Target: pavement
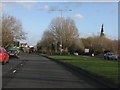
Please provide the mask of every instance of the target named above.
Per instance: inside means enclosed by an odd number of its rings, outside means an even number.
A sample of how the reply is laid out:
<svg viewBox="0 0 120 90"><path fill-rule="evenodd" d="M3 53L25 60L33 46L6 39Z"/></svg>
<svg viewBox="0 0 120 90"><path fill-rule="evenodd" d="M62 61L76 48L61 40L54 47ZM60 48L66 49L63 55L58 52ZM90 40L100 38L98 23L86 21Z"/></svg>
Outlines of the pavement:
<svg viewBox="0 0 120 90"><path fill-rule="evenodd" d="M42 56L41 56L34 54L29 54L25 53L20 55L20 59L16 60L16 59L11 60L9 64L8 62L8 65L4 65L3 68L3 88L105 88L104 86L100 85L99 84L99 83L93 81L88 79L83 75L81 75L81 77L76 76L73 72L71 72L61 65L49 59ZM11 65L14 65L13 68L10 69Z"/></svg>

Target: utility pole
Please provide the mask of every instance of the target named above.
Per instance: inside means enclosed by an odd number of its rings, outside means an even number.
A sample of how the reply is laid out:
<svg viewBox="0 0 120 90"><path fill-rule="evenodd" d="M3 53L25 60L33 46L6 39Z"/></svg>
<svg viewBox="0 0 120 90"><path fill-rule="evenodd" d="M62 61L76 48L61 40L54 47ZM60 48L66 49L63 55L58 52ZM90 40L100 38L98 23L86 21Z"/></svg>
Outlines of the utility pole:
<svg viewBox="0 0 120 90"><path fill-rule="evenodd" d="M73 11L70 9L56 9L54 10L49 10L52 11L60 11L61 15L61 29L59 30L61 30L60 43L59 48L60 46L60 55L62 55L63 46L62 35L62 15L63 11Z"/></svg>
<svg viewBox="0 0 120 90"><path fill-rule="evenodd" d="M2 19L1 18L3 17L0 17L0 46L2 46Z"/></svg>
<svg viewBox="0 0 120 90"><path fill-rule="evenodd" d="M2 3L0 3L0 46L2 46Z"/></svg>

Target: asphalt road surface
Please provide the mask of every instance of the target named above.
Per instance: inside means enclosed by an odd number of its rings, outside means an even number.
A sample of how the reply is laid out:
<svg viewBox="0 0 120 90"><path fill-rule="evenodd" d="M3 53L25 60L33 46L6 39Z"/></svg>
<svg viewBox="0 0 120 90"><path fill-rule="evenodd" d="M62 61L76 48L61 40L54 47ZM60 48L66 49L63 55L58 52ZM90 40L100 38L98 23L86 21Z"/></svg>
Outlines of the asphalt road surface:
<svg viewBox="0 0 120 90"><path fill-rule="evenodd" d="M2 66L2 72L3 72L2 76L3 78L2 83L2 87L5 88L100 88L104 87L98 83L91 80L91 81L87 79L88 78L83 75L81 75L81 77L76 76L76 75L68 70L64 67L53 61L41 56L35 54L31 54L23 53L25 54L21 54L20 59L11 59L9 63Z"/></svg>

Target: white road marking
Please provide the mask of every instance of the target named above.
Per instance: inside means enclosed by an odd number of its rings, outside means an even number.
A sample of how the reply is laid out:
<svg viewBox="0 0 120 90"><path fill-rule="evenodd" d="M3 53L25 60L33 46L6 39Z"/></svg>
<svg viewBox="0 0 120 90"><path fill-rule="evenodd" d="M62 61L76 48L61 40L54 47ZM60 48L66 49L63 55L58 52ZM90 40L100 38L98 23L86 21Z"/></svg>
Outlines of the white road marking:
<svg viewBox="0 0 120 90"><path fill-rule="evenodd" d="M12 72L15 73L17 71L15 70Z"/></svg>

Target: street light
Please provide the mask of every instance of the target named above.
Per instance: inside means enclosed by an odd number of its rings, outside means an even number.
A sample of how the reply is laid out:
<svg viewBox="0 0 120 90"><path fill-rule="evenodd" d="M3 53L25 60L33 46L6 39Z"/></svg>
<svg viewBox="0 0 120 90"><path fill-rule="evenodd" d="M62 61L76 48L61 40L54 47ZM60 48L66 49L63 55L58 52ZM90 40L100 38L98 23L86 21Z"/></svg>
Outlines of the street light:
<svg viewBox="0 0 120 90"><path fill-rule="evenodd" d="M70 9L55 9L53 10L49 10L52 11L60 11L61 13L61 32L62 30L62 12L65 11L73 11ZM63 49L62 37L61 35L60 38L60 47L59 45L60 49L60 53L61 55L63 50L62 47ZM62 36L62 31L61 34Z"/></svg>
<svg viewBox="0 0 120 90"><path fill-rule="evenodd" d="M60 9L61 13L61 36L62 34L62 12L65 11L73 11L71 9L67 9L67 10ZM63 48L62 35L61 38L60 51L61 53L59 54L62 54Z"/></svg>
<svg viewBox="0 0 120 90"><path fill-rule="evenodd" d="M62 12L65 11L73 11L70 9L59 9L55 11L60 11L61 13L61 19L62 17Z"/></svg>

